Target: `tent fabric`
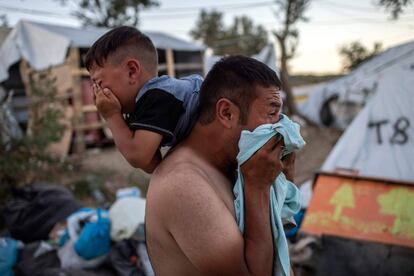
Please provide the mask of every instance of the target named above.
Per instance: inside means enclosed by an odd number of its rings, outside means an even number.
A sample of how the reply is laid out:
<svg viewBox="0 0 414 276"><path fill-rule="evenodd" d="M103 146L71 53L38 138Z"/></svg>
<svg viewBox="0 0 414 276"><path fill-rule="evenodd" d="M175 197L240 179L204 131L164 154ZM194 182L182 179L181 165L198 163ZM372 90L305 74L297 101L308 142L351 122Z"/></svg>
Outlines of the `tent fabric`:
<svg viewBox="0 0 414 276"><path fill-rule="evenodd" d="M379 82L383 76L391 73L393 67L403 62L408 58L414 56L414 40L391 48L360 65L348 75L344 76L317 87L310 92L308 101L300 107L302 113L310 119L318 124L322 124L320 116L320 110L325 102L334 96L338 96L338 102L343 103L347 102L356 103L363 105L369 101L379 88ZM341 127L347 127L345 125Z"/></svg>
<svg viewBox="0 0 414 276"><path fill-rule="evenodd" d="M253 58L263 63L264 63L273 70L280 76L279 71L277 67L276 66L276 52L273 44L268 44L257 54L252 56L252 58ZM223 56L213 55L209 56L206 56L204 64L204 72L208 72L212 68L214 64L220 60Z"/></svg>
<svg viewBox="0 0 414 276"><path fill-rule="evenodd" d="M356 117L337 143L322 166L322 171L333 171L338 168L350 169L357 171L359 175L386 178L405 181L414 182L414 82L414 53L410 56L387 68L387 72L378 77L378 85L377 92L360 113Z"/></svg>
<svg viewBox="0 0 414 276"><path fill-rule="evenodd" d="M252 58L253 58L264 63L273 70L279 75L280 75L278 68L276 66L276 52L274 48L274 44L269 43L269 44L264 47L258 54L252 56Z"/></svg>
<svg viewBox="0 0 414 276"><path fill-rule="evenodd" d="M7 37L1 46L0 51L0 81L5 81L8 77L8 70L10 66L22 59L27 60L32 67L37 70L41 70L56 65L61 64L65 58L67 50L70 44L70 40L62 35L48 31L48 30L26 21L20 21Z"/></svg>
<svg viewBox="0 0 414 276"><path fill-rule="evenodd" d="M28 21L20 21L7 37L0 49L0 83L8 78L8 70L10 66L24 58L34 69L39 70L46 69L51 66L55 66L63 63L69 47L88 48L101 36L109 30L108 28L79 28L39 23ZM157 49L165 49L170 48L179 51L203 51L206 47L193 43L159 32L143 32L150 37Z"/></svg>

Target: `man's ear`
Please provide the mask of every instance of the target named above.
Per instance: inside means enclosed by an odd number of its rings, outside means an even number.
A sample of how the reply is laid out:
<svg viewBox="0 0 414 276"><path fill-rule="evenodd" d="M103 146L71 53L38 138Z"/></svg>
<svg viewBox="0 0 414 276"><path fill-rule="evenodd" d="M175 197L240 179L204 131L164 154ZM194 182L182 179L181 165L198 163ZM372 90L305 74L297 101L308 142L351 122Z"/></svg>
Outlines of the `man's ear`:
<svg viewBox="0 0 414 276"><path fill-rule="evenodd" d="M240 113L238 106L233 103L233 102L226 98L222 98L217 101L216 106L216 117L219 121L224 127L229 129L238 125Z"/></svg>
<svg viewBox="0 0 414 276"><path fill-rule="evenodd" d="M128 76L130 84L134 84L138 81L141 74L142 68L140 62L136 59L129 59L128 61L127 59L126 65L128 72Z"/></svg>

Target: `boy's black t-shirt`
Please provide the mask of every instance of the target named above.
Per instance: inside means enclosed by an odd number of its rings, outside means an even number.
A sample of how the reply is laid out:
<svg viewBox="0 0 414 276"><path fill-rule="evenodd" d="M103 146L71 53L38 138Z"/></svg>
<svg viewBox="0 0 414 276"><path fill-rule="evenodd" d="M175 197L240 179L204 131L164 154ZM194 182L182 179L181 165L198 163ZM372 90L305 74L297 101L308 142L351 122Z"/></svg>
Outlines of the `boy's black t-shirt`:
<svg viewBox="0 0 414 276"><path fill-rule="evenodd" d="M134 113L126 114L125 119L128 125L131 130L138 130L140 129L152 131L161 134L163 137L161 144L168 143L174 136L174 131L180 117L185 111L183 104L184 103L171 94L161 89L152 89L147 91L136 103Z"/></svg>

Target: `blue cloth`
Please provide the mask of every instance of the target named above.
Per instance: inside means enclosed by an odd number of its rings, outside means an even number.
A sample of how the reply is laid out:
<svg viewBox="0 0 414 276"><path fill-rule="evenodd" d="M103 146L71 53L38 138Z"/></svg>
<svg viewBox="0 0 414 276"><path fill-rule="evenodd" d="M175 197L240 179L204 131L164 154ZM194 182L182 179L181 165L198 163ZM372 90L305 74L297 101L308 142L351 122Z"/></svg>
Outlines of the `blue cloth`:
<svg viewBox="0 0 414 276"><path fill-rule="evenodd" d="M18 253L17 244L16 240L9 238L5 237L7 238L0 238L0 275L5 276L12 276L14 275L13 271L13 267L17 261L17 257Z"/></svg>
<svg viewBox="0 0 414 276"><path fill-rule="evenodd" d="M286 115L281 115L279 122L275 124L265 124L258 127L252 132L246 130L242 131L239 143L239 152L237 157L238 165L237 173L238 177L235 185L233 191L235 198L234 202L237 221L241 232L244 232L244 184L243 177L240 170L240 166L245 162L270 139L279 132L282 135L285 145L281 153L282 157L290 153L303 147L305 143L299 132L299 125L293 122ZM270 188L270 199L271 221L274 247L275 251L274 270L274 275L290 275L290 265L288 247L283 227L282 219L291 219L300 209L300 196L299 191L295 185L287 179L283 173L280 174Z"/></svg>
<svg viewBox="0 0 414 276"><path fill-rule="evenodd" d="M179 100L183 102L183 106L185 111L181 116L175 128L173 138L166 146L173 146L185 138L189 134L197 119L198 99L200 89L203 79L200 75L192 75L178 79L164 75L162 76L153 78L146 83L140 90L135 100L135 103L146 94L146 92L152 89L159 89L169 93Z"/></svg>

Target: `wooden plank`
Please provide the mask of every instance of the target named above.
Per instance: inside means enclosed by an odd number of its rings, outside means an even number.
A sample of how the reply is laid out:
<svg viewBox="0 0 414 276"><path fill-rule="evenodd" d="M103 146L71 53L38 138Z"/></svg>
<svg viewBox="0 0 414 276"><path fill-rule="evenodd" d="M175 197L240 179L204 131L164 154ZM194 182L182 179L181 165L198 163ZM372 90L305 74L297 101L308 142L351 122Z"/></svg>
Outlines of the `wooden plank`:
<svg viewBox="0 0 414 276"><path fill-rule="evenodd" d="M31 108L30 109L31 97L31 91L30 80L29 76L32 72L32 70L28 62L24 59L22 59L19 65L19 68L21 77L24 87L27 99L28 99L28 104L27 108L28 116L27 127L26 132L29 134L33 133L32 132L33 124L33 120L30 118L33 118L33 114Z"/></svg>
<svg viewBox="0 0 414 276"><path fill-rule="evenodd" d="M97 122L85 124L81 124L77 126L76 126L75 130L81 131L90 130L98 129L102 128L107 125L106 124L104 121L100 121L102 122Z"/></svg>
<svg viewBox="0 0 414 276"><path fill-rule="evenodd" d="M179 63L174 65L175 70L203 70L203 65L199 63Z"/></svg>
<svg viewBox="0 0 414 276"><path fill-rule="evenodd" d="M86 105L82 106L82 112L86 113L87 112L97 112L97 109L95 105Z"/></svg>
<svg viewBox="0 0 414 276"><path fill-rule="evenodd" d="M167 70L167 74L171 77L175 77L175 69L174 58L173 51L170 47L169 49L166 49L166 58Z"/></svg>
<svg viewBox="0 0 414 276"><path fill-rule="evenodd" d="M69 106L67 106L63 112L64 116L61 121L61 123L65 128L61 139L59 142L51 144L48 148L48 152L53 153L53 154L62 157L60 158L64 158L68 155L72 138L73 129L72 128L72 121L74 113L74 111L73 107Z"/></svg>
<svg viewBox="0 0 414 276"><path fill-rule="evenodd" d="M370 241L405 246L414 247L414 201L414 185L401 184L396 181L365 178L358 178L357 176L329 175L319 174L315 182L313 196L301 227L301 231L317 235L325 234Z"/></svg>
<svg viewBox="0 0 414 276"><path fill-rule="evenodd" d="M76 139L75 142L75 149L76 153L83 153L86 147L85 144L85 139L83 131L78 127L83 124L83 115L82 108L83 104L82 102L81 79L80 75L76 73L72 75L72 80L73 84L72 88L73 94L74 120L74 126ZM69 66L71 67L71 72L79 68L80 54L78 48L71 48L69 51L69 56L67 61Z"/></svg>
<svg viewBox="0 0 414 276"><path fill-rule="evenodd" d="M90 75L86 68L72 68L71 72L72 76L76 76L75 75L83 77L90 77Z"/></svg>

